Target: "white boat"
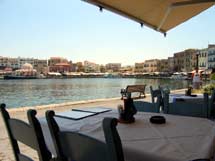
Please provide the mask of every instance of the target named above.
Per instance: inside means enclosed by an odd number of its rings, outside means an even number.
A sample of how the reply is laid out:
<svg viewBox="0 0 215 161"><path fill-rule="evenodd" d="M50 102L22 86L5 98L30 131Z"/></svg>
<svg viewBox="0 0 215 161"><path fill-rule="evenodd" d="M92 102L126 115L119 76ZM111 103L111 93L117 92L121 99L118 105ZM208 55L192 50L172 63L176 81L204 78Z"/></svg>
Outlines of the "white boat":
<svg viewBox="0 0 215 161"><path fill-rule="evenodd" d="M180 80L184 80L188 79L188 78L187 74L183 73L175 72L177 73L173 73L173 75L169 78L171 79Z"/></svg>

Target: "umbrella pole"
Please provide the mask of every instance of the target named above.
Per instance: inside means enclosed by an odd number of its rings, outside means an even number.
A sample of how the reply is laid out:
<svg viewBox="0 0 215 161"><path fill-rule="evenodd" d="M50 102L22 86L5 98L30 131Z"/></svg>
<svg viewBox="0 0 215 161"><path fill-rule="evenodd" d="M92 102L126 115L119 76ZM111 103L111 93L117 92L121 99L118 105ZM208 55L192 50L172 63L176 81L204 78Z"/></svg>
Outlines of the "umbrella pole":
<svg viewBox="0 0 215 161"><path fill-rule="evenodd" d="M198 68L199 58L199 54L196 54L196 73L198 73L198 70L199 66Z"/></svg>

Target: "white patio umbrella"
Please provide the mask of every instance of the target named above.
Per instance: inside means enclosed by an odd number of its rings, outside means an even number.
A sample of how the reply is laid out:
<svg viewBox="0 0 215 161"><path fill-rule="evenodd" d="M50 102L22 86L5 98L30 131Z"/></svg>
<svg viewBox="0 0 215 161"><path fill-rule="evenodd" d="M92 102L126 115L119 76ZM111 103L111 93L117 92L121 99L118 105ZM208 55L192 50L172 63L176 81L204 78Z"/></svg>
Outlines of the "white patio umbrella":
<svg viewBox="0 0 215 161"><path fill-rule="evenodd" d="M155 30L166 34L167 31L184 22L198 14L207 9L215 4L215 0L82 0L88 2L97 6L102 10L104 8L118 14L138 22L142 25L145 25Z"/></svg>

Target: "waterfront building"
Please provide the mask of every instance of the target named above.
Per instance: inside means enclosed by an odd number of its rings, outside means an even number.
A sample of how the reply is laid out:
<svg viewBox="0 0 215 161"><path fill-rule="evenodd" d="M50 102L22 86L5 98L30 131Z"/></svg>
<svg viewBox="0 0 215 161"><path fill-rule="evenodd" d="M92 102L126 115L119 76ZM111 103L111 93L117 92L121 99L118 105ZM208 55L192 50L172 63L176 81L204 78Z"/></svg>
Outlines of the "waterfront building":
<svg viewBox="0 0 215 161"><path fill-rule="evenodd" d="M185 59L186 61L185 72L190 72L196 69L197 63L196 65L197 61L196 62L197 58L197 55L199 51L200 50L194 49L187 49L189 50L185 50Z"/></svg>
<svg viewBox="0 0 215 161"><path fill-rule="evenodd" d="M157 59L152 59L150 60L146 60L144 63L144 65L143 72L147 72L148 73L153 72L157 72L158 70L159 60Z"/></svg>
<svg viewBox="0 0 215 161"><path fill-rule="evenodd" d="M184 67L185 66L184 63L184 57L185 53L183 52L177 52L179 53L174 53L174 71L176 72L180 72L185 70Z"/></svg>
<svg viewBox="0 0 215 161"><path fill-rule="evenodd" d="M64 58L60 57L51 57L48 61L48 66L53 66L59 63L68 63L68 60Z"/></svg>
<svg viewBox="0 0 215 161"><path fill-rule="evenodd" d="M71 70L71 72L77 72L77 67L78 69L77 64L78 63L72 63Z"/></svg>
<svg viewBox="0 0 215 161"><path fill-rule="evenodd" d="M67 59L60 57L52 57L48 60L49 72L56 72L63 73L70 72L72 71L72 67L70 63L69 63Z"/></svg>
<svg viewBox="0 0 215 161"><path fill-rule="evenodd" d="M24 64L28 63L26 64L32 64L30 65L34 66L34 58L25 58L19 57L17 58L18 64L18 68L21 68Z"/></svg>
<svg viewBox="0 0 215 161"><path fill-rule="evenodd" d="M168 71L171 73L175 72L174 71L174 58L172 57L168 57Z"/></svg>
<svg viewBox="0 0 215 161"><path fill-rule="evenodd" d="M179 72L189 72L195 69L196 65L196 56L198 52L198 50L194 49L188 49L186 50L181 52L175 53L174 54L174 71Z"/></svg>
<svg viewBox="0 0 215 161"><path fill-rule="evenodd" d="M36 69L38 73L47 73L48 71L47 72L48 65L47 60L35 59L34 60L34 67L33 65L34 69Z"/></svg>
<svg viewBox="0 0 215 161"><path fill-rule="evenodd" d="M72 71L72 67L71 64L67 63L57 63L57 64L50 66L49 67L49 72L54 72L63 73L67 73Z"/></svg>
<svg viewBox="0 0 215 161"><path fill-rule="evenodd" d="M121 67L121 63L109 63L105 65L107 71L108 69L110 72L110 70L114 72L119 72L119 71Z"/></svg>
<svg viewBox="0 0 215 161"><path fill-rule="evenodd" d="M100 71L101 73L105 73L106 71L106 69L104 65L100 65Z"/></svg>
<svg viewBox="0 0 215 161"><path fill-rule="evenodd" d="M208 49L206 48L207 49L203 49L199 50L198 55L198 60L199 58L198 64L199 70L204 70L208 69Z"/></svg>
<svg viewBox="0 0 215 161"><path fill-rule="evenodd" d="M84 66L82 62L77 62L76 64L77 68L76 66L76 72L84 72Z"/></svg>
<svg viewBox="0 0 215 161"><path fill-rule="evenodd" d="M135 63L134 72L137 73L143 73L144 71L144 62L140 63Z"/></svg>
<svg viewBox="0 0 215 161"><path fill-rule="evenodd" d="M4 57L0 57L0 69L3 69L9 67L7 68L17 69L21 68L21 66L19 62L19 59L15 58Z"/></svg>
<svg viewBox="0 0 215 161"><path fill-rule="evenodd" d="M19 59L15 58L8 58L8 62L7 65L8 63L7 67L9 67L13 69L14 70L22 68L21 67L21 63L20 65Z"/></svg>
<svg viewBox="0 0 215 161"><path fill-rule="evenodd" d="M37 74L37 72L30 63L26 63L22 65L20 69L16 70L15 71L13 74L15 76L36 76Z"/></svg>
<svg viewBox="0 0 215 161"><path fill-rule="evenodd" d="M100 72L100 66L97 64L92 62L86 61L84 61L84 72L89 73L93 73L93 72L97 73Z"/></svg>
<svg viewBox="0 0 215 161"><path fill-rule="evenodd" d="M134 71L134 67L129 65L127 66L125 66L121 67L119 71L121 72L119 73L133 73Z"/></svg>
<svg viewBox="0 0 215 161"><path fill-rule="evenodd" d="M215 44L213 45L208 45L208 69L210 69L215 68Z"/></svg>
<svg viewBox="0 0 215 161"><path fill-rule="evenodd" d="M157 71L160 72L169 72L168 63L168 59L160 59L158 62L158 66Z"/></svg>
<svg viewBox="0 0 215 161"><path fill-rule="evenodd" d="M0 69L2 69L2 70L6 68L8 65L8 59L10 58L6 57L2 57L1 55L0 60Z"/></svg>

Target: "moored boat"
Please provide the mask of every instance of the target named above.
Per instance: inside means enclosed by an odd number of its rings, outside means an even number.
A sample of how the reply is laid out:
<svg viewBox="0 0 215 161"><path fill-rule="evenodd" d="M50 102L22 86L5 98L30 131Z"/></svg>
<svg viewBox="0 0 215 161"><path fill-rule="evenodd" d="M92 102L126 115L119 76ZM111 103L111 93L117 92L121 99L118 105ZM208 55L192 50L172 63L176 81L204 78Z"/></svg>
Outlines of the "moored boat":
<svg viewBox="0 0 215 161"><path fill-rule="evenodd" d="M182 73L176 72L177 73L173 73L173 74L170 78L170 79L181 80L187 80L188 78L187 74L183 72Z"/></svg>
<svg viewBox="0 0 215 161"><path fill-rule="evenodd" d="M4 79L8 80L9 79L37 79L37 76L23 76L11 75L7 75L3 77L5 78Z"/></svg>

